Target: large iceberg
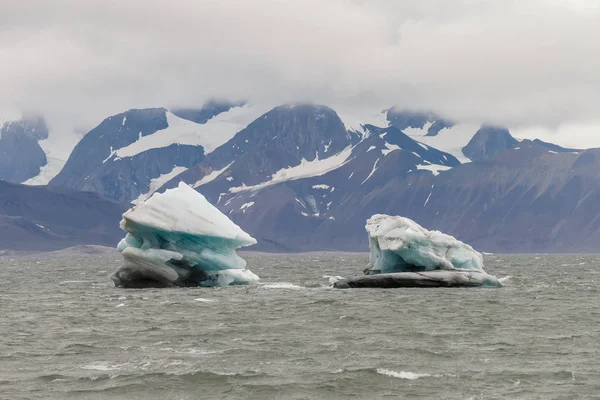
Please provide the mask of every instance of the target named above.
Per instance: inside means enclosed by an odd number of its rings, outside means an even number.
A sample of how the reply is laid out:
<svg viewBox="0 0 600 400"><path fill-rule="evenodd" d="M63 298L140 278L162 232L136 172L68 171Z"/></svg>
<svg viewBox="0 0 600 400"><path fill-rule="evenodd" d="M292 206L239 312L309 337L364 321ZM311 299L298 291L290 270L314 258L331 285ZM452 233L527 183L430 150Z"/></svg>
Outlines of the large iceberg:
<svg viewBox="0 0 600 400"><path fill-rule="evenodd" d="M123 214L120 226L127 234L119 243L117 248L124 257L124 263L111 277L116 286L125 287L215 286L256 283L260 278L246 268L246 261L236 254L236 248L255 244L256 240L249 235L205 199L201 194L182 182L177 188L168 190L164 193L156 193L145 201L133 207Z"/></svg>
<svg viewBox="0 0 600 400"><path fill-rule="evenodd" d="M362 287L445 287L468 286L498 287L502 286L496 277L488 274L483 270L483 256L469 245L439 231L429 231L408 218L378 214L367 220L366 229L369 236L370 256L370 264L365 271L365 275L336 282L334 286L339 288Z"/></svg>

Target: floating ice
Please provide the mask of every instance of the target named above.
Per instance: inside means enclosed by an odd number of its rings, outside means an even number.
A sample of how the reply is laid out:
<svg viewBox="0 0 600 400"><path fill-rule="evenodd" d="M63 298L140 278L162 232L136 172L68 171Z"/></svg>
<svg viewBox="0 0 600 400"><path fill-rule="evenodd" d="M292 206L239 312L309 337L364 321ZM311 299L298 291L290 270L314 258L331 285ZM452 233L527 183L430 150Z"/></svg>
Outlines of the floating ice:
<svg viewBox="0 0 600 400"><path fill-rule="evenodd" d="M184 183L180 183L177 188L168 190L164 194L158 193L124 213L120 226L128 234L119 243L117 248L123 255L125 262L112 277L116 286L127 287L211 286L222 286L255 283L260 278L245 268L247 263L236 254L236 248L255 244L256 240L249 235L211 204L199 193Z"/></svg>
<svg viewBox="0 0 600 400"><path fill-rule="evenodd" d="M429 231L408 218L378 214L367 220L366 230L369 236L370 256L372 271L377 271L382 273L391 272L409 272L430 270L449 269L483 270L483 256L469 245L462 242L449 235L436 231Z"/></svg>
<svg viewBox="0 0 600 400"><path fill-rule="evenodd" d="M335 282L334 286L339 288L358 287L403 287L480 286L498 287L502 286L496 277L487 274L483 269L483 256L469 245L438 231L429 231L408 218L378 214L367 220L366 230L369 236L370 256L370 264L365 271L366 276Z"/></svg>

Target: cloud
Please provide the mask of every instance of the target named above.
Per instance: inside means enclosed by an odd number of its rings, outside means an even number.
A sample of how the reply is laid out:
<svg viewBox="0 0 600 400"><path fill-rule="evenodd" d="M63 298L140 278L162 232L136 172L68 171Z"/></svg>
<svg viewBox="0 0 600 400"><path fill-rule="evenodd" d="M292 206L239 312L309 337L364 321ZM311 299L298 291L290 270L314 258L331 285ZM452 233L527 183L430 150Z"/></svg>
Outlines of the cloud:
<svg viewBox="0 0 600 400"><path fill-rule="evenodd" d="M347 107L385 107L392 104L415 109L431 109L456 119L501 123L522 128L539 127L548 132L563 132L565 126L600 125L600 14L600 8L595 0L420 0L408 1L380 0L156 0L151 2L139 0L30 0L4 5L0 17L1 109L36 109L60 121L90 128L108 115L136 107L165 106L196 106L211 97L273 102L310 101Z"/></svg>

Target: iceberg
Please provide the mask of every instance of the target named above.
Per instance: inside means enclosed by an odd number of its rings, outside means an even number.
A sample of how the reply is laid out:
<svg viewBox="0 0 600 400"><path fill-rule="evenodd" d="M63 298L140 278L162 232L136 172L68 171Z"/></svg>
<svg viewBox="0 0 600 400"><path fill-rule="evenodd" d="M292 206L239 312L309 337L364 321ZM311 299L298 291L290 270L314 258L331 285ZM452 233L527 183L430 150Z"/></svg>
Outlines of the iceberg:
<svg viewBox="0 0 600 400"><path fill-rule="evenodd" d="M124 259L124 263L111 277L116 286L134 288L146 287L207 286L222 286L257 283L260 278L247 269L245 260L236 254L236 248L255 244L256 240L235 224L225 215L207 201L205 197L181 181L177 188L154 194L148 199L136 205L123 214L120 226L127 234L119 243L117 247Z"/></svg>
<svg viewBox="0 0 600 400"><path fill-rule="evenodd" d="M469 245L439 231L429 231L408 218L376 214L366 221L366 230L369 237L370 261L362 276L338 281L333 284L335 288L372 287L391 288L400 287L502 287L497 277L487 274L483 269L483 256Z"/></svg>

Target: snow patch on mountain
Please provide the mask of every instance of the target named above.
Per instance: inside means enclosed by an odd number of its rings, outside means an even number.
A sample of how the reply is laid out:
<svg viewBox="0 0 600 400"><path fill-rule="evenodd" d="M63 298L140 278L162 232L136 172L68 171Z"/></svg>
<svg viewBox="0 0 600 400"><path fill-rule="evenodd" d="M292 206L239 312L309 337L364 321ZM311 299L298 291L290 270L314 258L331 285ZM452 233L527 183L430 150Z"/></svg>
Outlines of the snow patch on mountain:
<svg viewBox="0 0 600 400"><path fill-rule="evenodd" d="M27 180L22 184L29 185L47 185L62 169L66 163L72 151L82 137L74 131L70 130L61 130L59 134L57 130L54 129L49 132L47 139L43 139L38 142L40 146L46 155L47 160L47 164L41 167L38 175Z"/></svg>
<svg viewBox="0 0 600 400"><path fill-rule="evenodd" d="M272 175L270 180L256 185L248 186L242 183L242 186L229 188L229 192L234 193L250 190L257 190L281 182L311 177L321 176L342 166L348 161L352 152L353 148L350 145L339 153L324 159L319 159L319 153L311 162L303 158L300 164L295 166L280 169Z"/></svg>
<svg viewBox="0 0 600 400"><path fill-rule="evenodd" d="M212 118L204 124L200 124L178 117L170 112L166 112L168 127L146 136L142 136L135 142L116 151L115 155L122 158L131 157L151 149L167 147L174 144L189 145L199 145L204 148L205 156L234 137L236 133L240 131L269 109L268 107L253 105L246 105L242 107L235 107Z"/></svg>
<svg viewBox="0 0 600 400"><path fill-rule="evenodd" d="M256 203L254 202L247 202L249 203L245 203L238 209L244 213L246 212L246 210L253 206Z"/></svg>
<svg viewBox="0 0 600 400"><path fill-rule="evenodd" d="M397 145L388 143L386 141L385 145L386 149L382 149L381 151L384 156L395 150L401 150L401 147Z"/></svg>
<svg viewBox="0 0 600 400"><path fill-rule="evenodd" d="M447 166L435 164L420 164L415 166L418 168L416 169L421 170L427 170L433 173L434 177L435 176L439 175L440 171L446 171L452 168Z"/></svg>
<svg viewBox="0 0 600 400"><path fill-rule="evenodd" d="M377 165L380 159L378 158L374 163L374 164L370 173L362 182L361 185L365 183L366 181L370 179L373 174L374 174L377 169Z"/></svg>
<svg viewBox="0 0 600 400"><path fill-rule="evenodd" d="M199 180L193 185L193 189L211 182L219 176L233 164L235 162L232 162L220 170L215 170L213 171L209 174L205 176L200 180Z"/></svg>
<svg viewBox="0 0 600 400"><path fill-rule="evenodd" d="M404 130L405 134L422 143L444 152L449 153L454 156L462 163L470 162L471 160L462 153L462 148L466 146L481 126L474 124L457 124L450 128L441 129L436 136L424 136L427 132L427 125L422 129L408 128Z"/></svg>
<svg viewBox="0 0 600 400"><path fill-rule="evenodd" d="M430 128L433 124L433 122L429 121L430 122L426 122L423 128L418 128L410 127L403 129L403 133L404 133L409 136L414 137L426 136Z"/></svg>

